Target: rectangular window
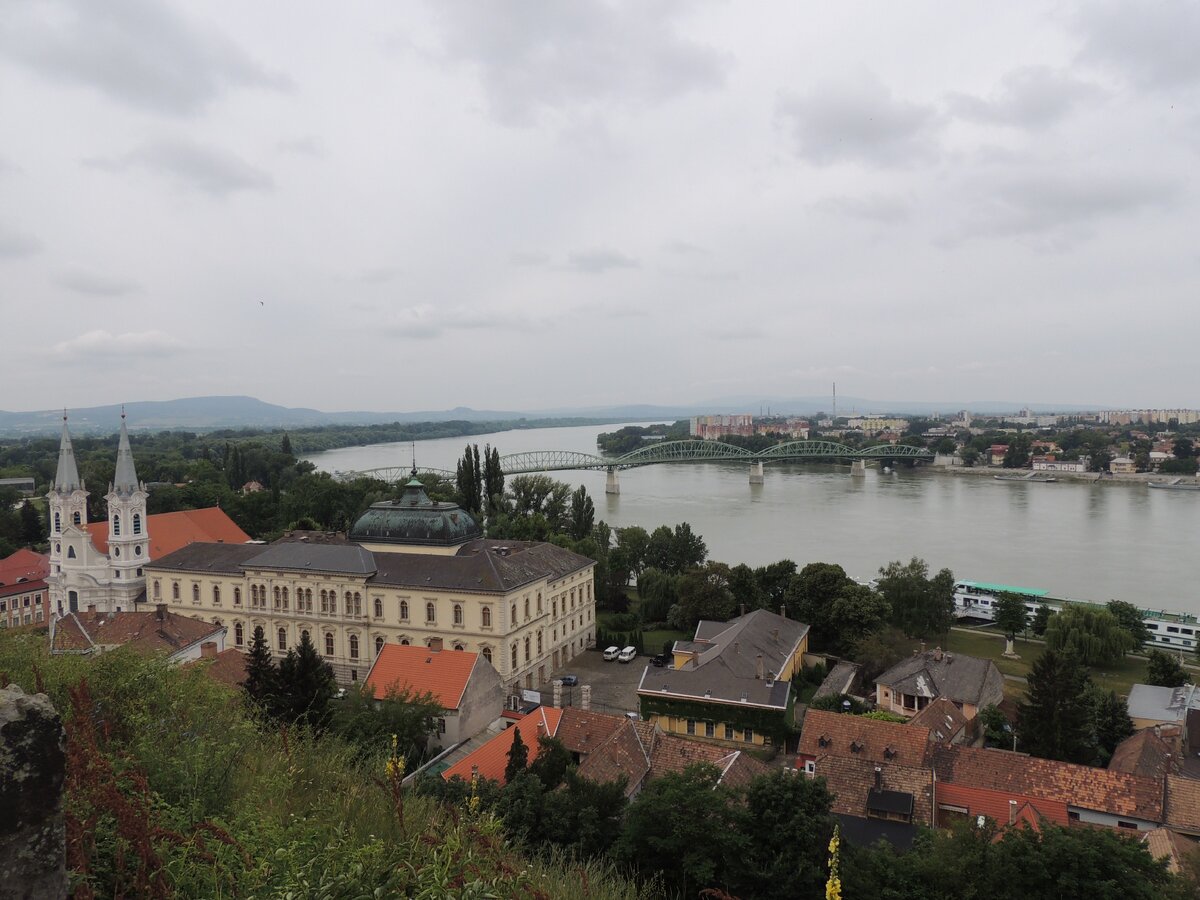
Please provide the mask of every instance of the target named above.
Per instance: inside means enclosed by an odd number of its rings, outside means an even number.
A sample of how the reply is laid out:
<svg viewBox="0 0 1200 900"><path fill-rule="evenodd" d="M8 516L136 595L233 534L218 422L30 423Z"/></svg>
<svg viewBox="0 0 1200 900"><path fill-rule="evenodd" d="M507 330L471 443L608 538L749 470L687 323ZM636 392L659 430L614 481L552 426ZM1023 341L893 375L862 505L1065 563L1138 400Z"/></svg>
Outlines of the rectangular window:
<svg viewBox="0 0 1200 900"><path fill-rule="evenodd" d="M743 733L743 741L747 743L753 743L754 734L752 729L746 728Z"/></svg>
<svg viewBox="0 0 1200 900"><path fill-rule="evenodd" d="M1134 823L1121 820L1118 820L1117 824L1119 828L1134 830L1137 830L1138 826Z"/></svg>
<svg viewBox="0 0 1200 900"><path fill-rule="evenodd" d="M692 719L688 719L686 723L686 733L690 735L696 735L696 720Z"/></svg>
<svg viewBox="0 0 1200 900"><path fill-rule="evenodd" d="M709 738L715 738L715 723L709 722L705 722L705 736Z"/></svg>
<svg viewBox="0 0 1200 900"><path fill-rule="evenodd" d="M724 740L731 741L735 739L734 736L735 733L733 727L727 724L724 727Z"/></svg>
<svg viewBox="0 0 1200 900"><path fill-rule="evenodd" d="M1179 633L1179 628L1175 626L1167 626L1166 631L1169 633Z"/></svg>
<svg viewBox="0 0 1200 900"><path fill-rule="evenodd" d="M810 760L805 763L804 771L807 775L811 776L815 775L815 761Z"/></svg>

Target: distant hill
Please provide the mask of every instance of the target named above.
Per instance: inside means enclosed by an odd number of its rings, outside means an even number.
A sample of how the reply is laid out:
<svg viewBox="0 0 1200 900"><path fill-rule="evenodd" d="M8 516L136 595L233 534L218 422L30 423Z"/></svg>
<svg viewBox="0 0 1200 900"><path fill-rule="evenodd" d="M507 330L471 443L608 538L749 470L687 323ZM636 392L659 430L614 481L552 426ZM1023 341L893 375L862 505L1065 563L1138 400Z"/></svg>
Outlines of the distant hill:
<svg viewBox="0 0 1200 900"><path fill-rule="evenodd" d="M810 415L819 411L831 412L830 397L725 397L698 404L670 405L632 404L592 407L565 407L537 410L477 410L466 407L405 412L352 411L327 412L309 408L292 408L269 403L247 396L208 396L165 401L141 401L125 404L131 429L154 431L176 429L206 431L227 428L296 428L329 425L363 425L399 422L469 421L474 422L514 422L522 419L581 418L614 421L672 420L706 414L757 413L760 408L779 414ZM874 413L947 414L963 409L982 415L1016 411L1025 406L1036 412L1092 410L1107 408L1084 404L1025 404L988 401L967 402L877 401L853 397L838 397L838 411L841 415ZM60 409L25 412L0 412L0 435L15 436L54 433L62 426ZM69 410L72 432L83 434L91 432L114 433L121 411L119 404Z"/></svg>

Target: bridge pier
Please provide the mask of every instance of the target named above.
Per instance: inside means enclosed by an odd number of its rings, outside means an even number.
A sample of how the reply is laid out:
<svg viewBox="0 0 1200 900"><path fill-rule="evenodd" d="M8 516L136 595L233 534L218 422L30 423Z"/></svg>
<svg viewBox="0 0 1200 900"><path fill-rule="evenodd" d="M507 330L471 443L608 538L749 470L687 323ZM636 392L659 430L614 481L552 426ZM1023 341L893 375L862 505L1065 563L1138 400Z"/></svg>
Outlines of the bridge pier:
<svg viewBox="0 0 1200 900"><path fill-rule="evenodd" d="M750 465L749 482L752 485L760 485L764 484L764 475L763 462L757 461Z"/></svg>
<svg viewBox="0 0 1200 900"><path fill-rule="evenodd" d="M853 477L865 477L866 473L866 461L863 459L856 459L852 461L850 475Z"/></svg>
<svg viewBox="0 0 1200 900"><path fill-rule="evenodd" d="M606 495L620 495L620 490L619 480L616 468L608 467L605 490Z"/></svg>

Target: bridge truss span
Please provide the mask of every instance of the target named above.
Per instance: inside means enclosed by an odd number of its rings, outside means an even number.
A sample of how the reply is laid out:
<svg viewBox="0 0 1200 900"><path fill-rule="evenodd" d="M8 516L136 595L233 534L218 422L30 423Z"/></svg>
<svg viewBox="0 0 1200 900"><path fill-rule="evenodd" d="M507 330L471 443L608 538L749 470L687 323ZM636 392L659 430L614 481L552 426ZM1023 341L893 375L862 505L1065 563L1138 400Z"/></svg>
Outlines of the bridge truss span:
<svg viewBox="0 0 1200 900"><path fill-rule="evenodd" d="M638 466L674 462L739 461L754 461L755 453L736 446L716 441L694 440L665 442L652 444L611 460L608 464L618 468L630 468Z"/></svg>
<svg viewBox="0 0 1200 900"><path fill-rule="evenodd" d="M502 456L499 460L504 475L513 475L552 471L598 469L606 469L614 465L613 461L591 454L574 451L551 450L547 451L529 451Z"/></svg>

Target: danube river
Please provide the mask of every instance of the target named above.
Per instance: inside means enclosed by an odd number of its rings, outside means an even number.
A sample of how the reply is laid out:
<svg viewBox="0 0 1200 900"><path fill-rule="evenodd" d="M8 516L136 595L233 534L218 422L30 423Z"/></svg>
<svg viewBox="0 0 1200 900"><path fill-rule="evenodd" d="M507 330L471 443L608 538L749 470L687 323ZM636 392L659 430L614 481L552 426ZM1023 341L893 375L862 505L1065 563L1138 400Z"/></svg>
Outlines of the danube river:
<svg viewBox="0 0 1200 900"><path fill-rule="evenodd" d="M555 472L550 477L587 486L600 518L615 526L639 525L648 529L685 520L705 539L712 559L758 565L789 557L800 565L814 561L837 562L853 577L871 577L888 561L920 556L934 568L949 567L957 577L1047 589L1055 595L1097 600L1119 598L1147 606L1200 614L1200 573L1194 567L1200 530L1200 493L1149 490L1143 483L1004 483L985 476L955 475L925 467L887 475L869 467L866 478L850 478L848 464L767 464L764 486L749 485L747 464L704 463L649 466L620 472L621 495L605 495L605 472ZM468 441L497 446L500 453L558 449L597 453L596 435L620 425L533 429L415 443L419 466L453 470ZM341 471L412 465L410 443L343 448L307 456L322 470Z"/></svg>

